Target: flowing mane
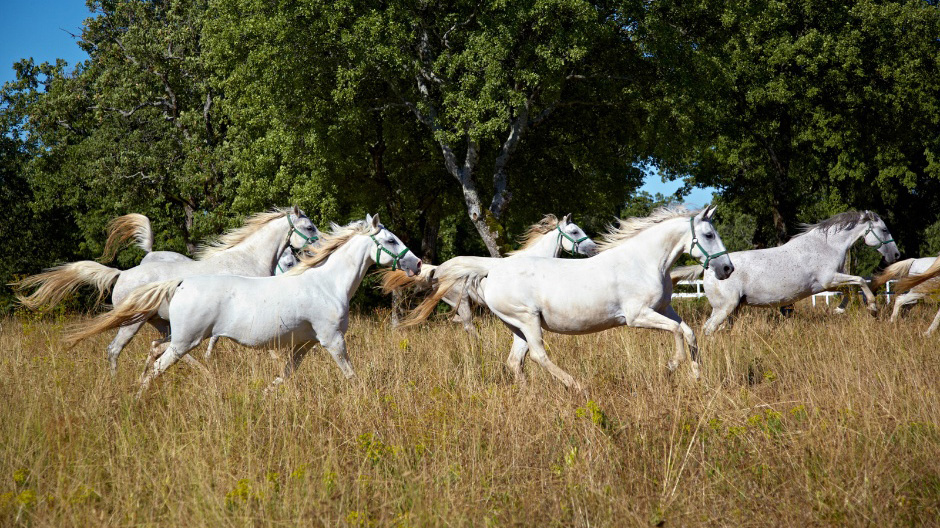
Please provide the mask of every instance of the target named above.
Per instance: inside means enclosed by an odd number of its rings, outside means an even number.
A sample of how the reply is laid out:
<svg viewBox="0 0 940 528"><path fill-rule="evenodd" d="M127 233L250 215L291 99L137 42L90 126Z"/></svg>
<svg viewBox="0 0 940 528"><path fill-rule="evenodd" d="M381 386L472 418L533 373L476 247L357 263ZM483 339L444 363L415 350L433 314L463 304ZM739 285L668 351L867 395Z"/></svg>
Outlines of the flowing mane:
<svg viewBox="0 0 940 528"><path fill-rule="evenodd" d="M247 218L242 226L228 231L219 237L216 241L200 246L195 255L196 260L203 260L233 247L239 244L270 222L286 216L290 212L290 208L283 208L255 214Z"/></svg>
<svg viewBox="0 0 940 528"><path fill-rule="evenodd" d="M856 211L847 211L835 215L827 219L814 224L801 224L801 232L795 236L802 236L812 231L819 230L827 234L830 230L842 231L840 230L850 230L854 228L859 224L865 222L876 222L881 219L877 214L871 211L866 211L862 212Z"/></svg>
<svg viewBox="0 0 940 528"><path fill-rule="evenodd" d="M602 252L618 246L643 231L653 226L668 220L681 217L690 217L699 212L680 205L659 207L646 217L640 217L620 219L617 226L608 225L607 231L598 243L598 251Z"/></svg>
<svg viewBox="0 0 940 528"><path fill-rule="evenodd" d="M517 249L506 254L510 256L524 251L530 248L534 245L545 235L555 230L559 222L556 216L552 214L547 214L538 222L530 226L526 232L519 239L521 246Z"/></svg>
<svg viewBox="0 0 940 528"><path fill-rule="evenodd" d="M345 226L340 226L334 223L330 225L330 234L322 234L319 240L319 245L308 251L312 251L312 255L304 254L299 257L299 262L284 275L298 275L311 268L320 264L352 238L357 235L369 235L373 233L371 225L362 220L357 220Z"/></svg>

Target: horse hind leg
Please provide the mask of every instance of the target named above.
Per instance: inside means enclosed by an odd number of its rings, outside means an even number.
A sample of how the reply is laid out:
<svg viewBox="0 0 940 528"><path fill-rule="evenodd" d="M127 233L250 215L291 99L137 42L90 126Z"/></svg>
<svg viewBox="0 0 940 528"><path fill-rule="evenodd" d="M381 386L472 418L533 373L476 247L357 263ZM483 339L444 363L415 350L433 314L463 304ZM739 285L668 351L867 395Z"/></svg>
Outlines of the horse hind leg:
<svg viewBox="0 0 940 528"><path fill-rule="evenodd" d="M142 327L144 323L142 322L120 327L117 333L107 348L107 357L109 364L112 377L116 375L118 359L123 349Z"/></svg>
<svg viewBox="0 0 940 528"><path fill-rule="evenodd" d="M522 333L517 329L512 329L515 334L510 354L507 360L507 365L513 374L516 381L524 385L527 381L524 372L524 362L528 352L528 344Z"/></svg>
<svg viewBox="0 0 940 528"><path fill-rule="evenodd" d="M523 334L528 345L530 357L547 370L557 379L563 383L568 388L583 392L583 387L568 373L553 363L547 355L543 342L543 336L540 323L537 319L533 324L518 327Z"/></svg>

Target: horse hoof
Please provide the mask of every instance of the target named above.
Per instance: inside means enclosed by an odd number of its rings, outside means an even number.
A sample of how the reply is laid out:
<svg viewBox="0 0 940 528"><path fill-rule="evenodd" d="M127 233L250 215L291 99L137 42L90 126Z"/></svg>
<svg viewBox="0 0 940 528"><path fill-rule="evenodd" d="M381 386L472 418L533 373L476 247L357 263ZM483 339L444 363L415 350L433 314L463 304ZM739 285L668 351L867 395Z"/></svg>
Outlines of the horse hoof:
<svg viewBox="0 0 940 528"><path fill-rule="evenodd" d="M670 373L675 371L678 367L679 363L675 360L670 360L667 365L667 369L668 369Z"/></svg>
<svg viewBox="0 0 940 528"><path fill-rule="evenodd" d="M700 368L698 364L698 363L693 362L691 366L691 373L693 380L698 381L699 381L701 376L700 372Z"/></svg>
<svg viewBox="0 0 940 528"><path fill-rule="evenodd" d="M846 313L846 310L843 308L836 308L834 311L835 314L842 314Z"/></svg>

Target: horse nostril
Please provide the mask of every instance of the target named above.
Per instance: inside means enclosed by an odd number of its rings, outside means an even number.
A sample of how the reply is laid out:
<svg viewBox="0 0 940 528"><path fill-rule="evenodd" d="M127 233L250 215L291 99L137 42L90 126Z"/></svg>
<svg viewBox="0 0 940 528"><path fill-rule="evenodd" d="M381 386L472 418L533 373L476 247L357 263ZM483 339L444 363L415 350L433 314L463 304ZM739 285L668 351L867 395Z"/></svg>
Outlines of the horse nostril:
<svg viewBox="0 0 940 528"><path fill-rule="evenodd" d="M726 275L729 275L733 272L734 268L732 265L725 265L724 268L723 268Z"/></svg>
<svg viewBox="0 0 940 528"><path fill-rule="evenodd" d="M900 253L898 252L896 252L894 256L894 257L896 260L900 257Z"/></svg>

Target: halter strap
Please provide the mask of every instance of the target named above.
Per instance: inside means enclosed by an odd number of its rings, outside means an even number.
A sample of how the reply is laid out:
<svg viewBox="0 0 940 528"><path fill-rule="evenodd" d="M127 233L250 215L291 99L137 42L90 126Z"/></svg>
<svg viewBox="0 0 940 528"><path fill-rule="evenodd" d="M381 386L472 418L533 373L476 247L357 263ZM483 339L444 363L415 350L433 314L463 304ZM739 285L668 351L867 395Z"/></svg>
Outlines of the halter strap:
<svg viewBox="0 0 940 528"><path fill-rule="evenodd" d="M401 269L400 260L403 257L409 252L409 248L405 247L400 253L396 254L388 249L375 238L375 235L370 235L370 237L377 246L375 261L377 265L381 265L380 260L381 253L384 252L388 254L392 259L391 270Z"/></svg>
<svg viewBox="0 0 940 528"><path fill-rule="evenodd" d="M862 237L866 237L869 233L873 234L876 239L879 243L879 247L886 245L894 241L894 239L882 240L874 229L871 221L869 221L867 230L863 233Z"/></svg>
<svg viewBox="0 0 940 528"><path fill-rule="evenodd" d="M309 237L295 227L292 221L289 212L286 216L289 225L291 229L287 236L288 240L288 244L290 245L290 238L292 234L296 234L304 240L304 244L300 248L296 248L291 245L292 249L298 252L304 250L308 246L312 244L317 241L319 237L315 235Z"/></svg>
<svg viewBox="0 0 940 528"><path fill-rule="evenodd" d="M727 249L714 254L709 254L699 242L694 230L694 215L690 219L690 225L693 237L689 253L697 246L698 248L706 258L702 265L705 270L709 269L709 264L711 260L719 257L728 253Z"/></svg>
<svg viewBox="0 0 940 528"><path fill-rule="evenodd" d="M580 243L589 238L587 235L579 239L575 239L566 233L562 230L560 225L556 225L556 229L559 233L558 237L557 242L561 247L564 251L564 247L562 241L563 237L571 242L572 247L571 250L565 250L575 256L578 252L578 247Z"/></svg>

